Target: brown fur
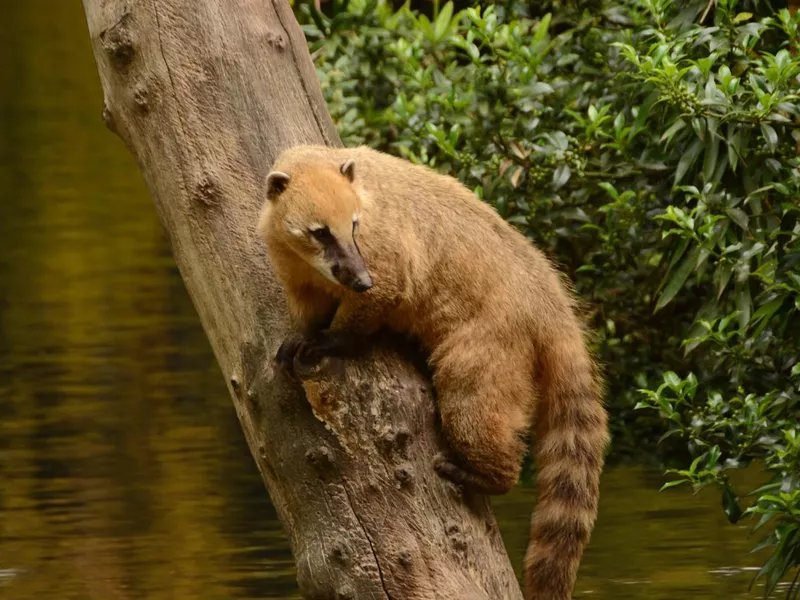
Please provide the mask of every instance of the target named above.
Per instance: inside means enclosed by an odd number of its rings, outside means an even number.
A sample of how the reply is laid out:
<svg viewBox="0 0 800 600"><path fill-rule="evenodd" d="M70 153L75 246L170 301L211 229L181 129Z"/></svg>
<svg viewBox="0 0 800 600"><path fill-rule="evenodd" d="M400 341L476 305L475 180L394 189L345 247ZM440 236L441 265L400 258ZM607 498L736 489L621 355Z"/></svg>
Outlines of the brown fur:
<svg viewBox="0 0 800 600"><path fill-rule="evenodd" d="M308 333L330 324L330 329L369 334L381 326L416 336L429 351L443 430L472 484L489 493L505 493L517 482L524 445L521 439L534 420L538 499L524 566L525 597L529 600L564 600L571 597L578 565L596 519L600 478L607 439L607 416L599 398L599 383L572 298L555 269L528 240L456 180L367 148L343 149L300 147L283 152L273 167L291 176L288 185L266 206L259 227L266 240L276 274L285 287L292 316ZM352 211L362 214L356 239L375 286L360 295L326 279L311 264L320 252L287 228L300 228L311 222L324 222L338 236L348 237ZM338 169L347 160L354 160L354 179L352 183Z"/></svg>

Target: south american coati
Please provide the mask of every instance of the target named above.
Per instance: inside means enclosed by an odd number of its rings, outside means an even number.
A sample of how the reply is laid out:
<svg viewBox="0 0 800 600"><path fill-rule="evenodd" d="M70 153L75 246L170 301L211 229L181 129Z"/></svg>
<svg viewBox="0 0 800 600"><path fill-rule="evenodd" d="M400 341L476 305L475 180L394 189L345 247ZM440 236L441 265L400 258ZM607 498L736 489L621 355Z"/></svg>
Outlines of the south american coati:
<svg viewBox="0 0 800 600"><path fill-rule="evenodd" d="M571 597L579 562L596 519L601 471L608 438L607 415L601 401L601 385L573 299L562 278L541 252L491 208L453 178L365 147L342 149L301 145L281 153L266 181L266 201L259 223L276 276L284 287L293 324L305 336L346 334L366 337L382 327L416 337L429 354L442 428L454 456L435 465L442 476L489 494L505 493L517 482L525 447L523 437L533 424L538 495L523 569L526 600L566 600ZM282 346L283 359L298 349L295 343Z"/></svg>

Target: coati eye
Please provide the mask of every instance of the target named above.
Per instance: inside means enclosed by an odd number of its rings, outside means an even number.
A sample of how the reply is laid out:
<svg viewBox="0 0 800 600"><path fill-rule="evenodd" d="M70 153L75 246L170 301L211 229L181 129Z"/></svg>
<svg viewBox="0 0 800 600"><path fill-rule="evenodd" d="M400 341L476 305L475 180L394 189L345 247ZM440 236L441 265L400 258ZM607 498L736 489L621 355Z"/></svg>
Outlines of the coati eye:
<svg viewBox="0 0 800 600"><path fill-rule="evenodd" d="M309 228L309 234L316 239L321 242L329 240L331 236L330 228L326 226Z"/></svg>

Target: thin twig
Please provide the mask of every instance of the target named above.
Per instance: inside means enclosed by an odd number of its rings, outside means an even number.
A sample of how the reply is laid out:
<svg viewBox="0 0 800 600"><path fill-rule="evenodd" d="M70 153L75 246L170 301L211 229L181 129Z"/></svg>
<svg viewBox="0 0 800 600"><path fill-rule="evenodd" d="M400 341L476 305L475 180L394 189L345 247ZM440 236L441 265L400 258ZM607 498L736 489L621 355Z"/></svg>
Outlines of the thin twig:
<svg viewBox="0 0 800 600"><path fill-rule="evenodd" d="M705 20L711 8L716 2L716 0L709 0L698 22L702 24Z"/></svg>

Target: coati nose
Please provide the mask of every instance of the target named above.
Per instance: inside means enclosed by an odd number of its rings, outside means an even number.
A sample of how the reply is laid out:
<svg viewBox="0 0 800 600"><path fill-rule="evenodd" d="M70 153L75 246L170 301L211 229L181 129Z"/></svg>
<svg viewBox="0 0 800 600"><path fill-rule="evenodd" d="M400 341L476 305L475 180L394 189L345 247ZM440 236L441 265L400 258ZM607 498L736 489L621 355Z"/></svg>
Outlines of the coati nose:
<svg viewBox="0 0 800 600"><path fill-rule="evenodd" d="M360 275L352 284L351 287L354 291L358 293L362 293L370 289L374 285L369 274L365 273L364 275Z"/></svg>

